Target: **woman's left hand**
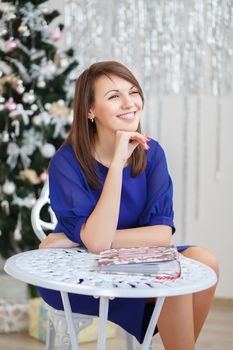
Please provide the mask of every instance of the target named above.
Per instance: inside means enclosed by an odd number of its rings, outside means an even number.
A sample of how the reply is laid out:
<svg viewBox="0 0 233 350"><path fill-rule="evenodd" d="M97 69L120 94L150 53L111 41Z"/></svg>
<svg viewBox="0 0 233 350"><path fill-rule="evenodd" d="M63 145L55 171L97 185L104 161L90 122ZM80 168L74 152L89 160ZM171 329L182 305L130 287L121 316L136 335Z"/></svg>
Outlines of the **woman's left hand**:
<svg viewBox="0 0 233 350"><path fill-rule="evenodd" d="M62 232L60 233L51 233L40 243L39 248L39 249L48 248L72 248L80 246L78 243L72 241Z"/></svg>

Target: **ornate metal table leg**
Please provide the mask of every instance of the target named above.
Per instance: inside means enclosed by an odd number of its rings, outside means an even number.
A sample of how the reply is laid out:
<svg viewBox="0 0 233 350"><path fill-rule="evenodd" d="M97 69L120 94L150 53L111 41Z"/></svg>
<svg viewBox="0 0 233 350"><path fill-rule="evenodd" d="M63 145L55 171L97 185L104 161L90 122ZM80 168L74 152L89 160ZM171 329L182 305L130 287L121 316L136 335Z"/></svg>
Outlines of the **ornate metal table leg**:
<svg viewBox="0 0 233 350"><path fill-rule="evenodd" d="M68 297L68 293L66 292L61 291L61 296L64 308L68 329L70 336L71 346L72 344L72 350L78 350L79 348L77 338L77 334L76 334L74 321L72 317L72 312L69 299Z"/></svg>
<svg viewBox="0 0 233 350"><path fill-rule="evenodd" d="M154 310L152 314L151 319L146 332L145 337L142 344L141 350L149 350L153 335L153 333L159 317L163 304L165 298L163 297L158 297L155 305Z"/></svg>
<svg viewBox="0 0 233 350"><path fill-rule="evenodd" d="M106 342L107 324L108 313L109 303L109 298L107 297L100 297L99 316L99 328L98 333L97 350L105 350L106 348Z"/></svg>

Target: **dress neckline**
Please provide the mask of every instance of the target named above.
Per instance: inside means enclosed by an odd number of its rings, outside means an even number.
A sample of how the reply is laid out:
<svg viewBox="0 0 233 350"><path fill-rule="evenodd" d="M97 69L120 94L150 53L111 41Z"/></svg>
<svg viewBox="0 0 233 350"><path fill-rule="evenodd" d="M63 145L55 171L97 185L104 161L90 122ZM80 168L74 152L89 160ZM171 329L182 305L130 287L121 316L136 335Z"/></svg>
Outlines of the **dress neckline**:
<svg viewBox="0 0 233 350"><path fill-rule="evenodd" d="M108 170L110 168L100 162L96 159L94 157L95 162L99 164L97 165L101 165L99 166L101 167ZM123 170L128 168L131 166L128 164L125 166L124 166Z"/></svg>

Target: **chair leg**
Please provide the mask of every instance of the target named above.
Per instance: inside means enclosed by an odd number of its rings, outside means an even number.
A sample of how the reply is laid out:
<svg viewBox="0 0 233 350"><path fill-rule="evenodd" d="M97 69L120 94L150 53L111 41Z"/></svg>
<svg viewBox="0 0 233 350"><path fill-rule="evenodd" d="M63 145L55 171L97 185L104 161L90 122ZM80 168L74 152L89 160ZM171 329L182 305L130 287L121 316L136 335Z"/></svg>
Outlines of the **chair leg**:
<svg viewBox="0 0 233 350"><path fill-rule="evenodd" d="M125 333L126 341L126 346L127 350L134 350L135 348L134 343L134 339L132 335L127 332Z"/></svg>
<svg viewBox="0 0 233 350"><path fill-rule="evenodd" d="M55 332L55 330L52 322L49 318L48 321L48 327L46 337L46 341L45 350L53 350L54 348Z"/></svg>

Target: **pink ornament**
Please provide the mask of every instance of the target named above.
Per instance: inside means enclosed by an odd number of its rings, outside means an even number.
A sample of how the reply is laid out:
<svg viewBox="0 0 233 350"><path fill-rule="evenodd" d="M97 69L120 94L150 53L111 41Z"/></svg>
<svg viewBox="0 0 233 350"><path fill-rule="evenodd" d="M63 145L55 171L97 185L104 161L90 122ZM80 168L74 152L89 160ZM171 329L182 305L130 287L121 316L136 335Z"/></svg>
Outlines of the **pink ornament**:
<svg viewBox="0 0 233 350"><path fill-rule="evenodd" d="M62 33L58 27L56 30L55 28L55 32L51 35L51 37L53 41L57 41L61 39Z"/></svg>
<svg viewBox="0 0 233 350"><path fill-rule="evenodd" d="M41 181L44 182L46 182L48 178L48 174L45 170L44 172L39 175L41 176L39 176Z"/></svg>
<svg viewBox="0 0 233 350"><path fill-rule="evenodd" d="M17 105L14 101L13 98L10 98L4 105L6 110L9 112L14 111L16 109Z"/></svg>
<svg viewBox="0 0 233 350"><path fill-rule="evenodd" d="M11 40L7 40L5 43L5 50L6 52L10 52L14 51L17 47L17 44L15 40L13 39L9 39Z"/></svg>

